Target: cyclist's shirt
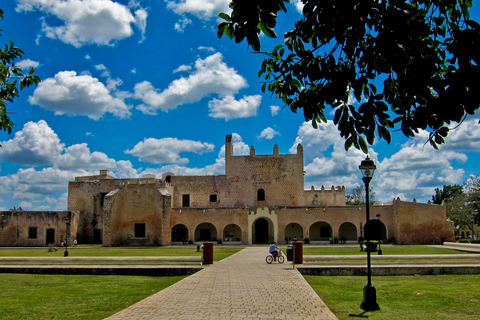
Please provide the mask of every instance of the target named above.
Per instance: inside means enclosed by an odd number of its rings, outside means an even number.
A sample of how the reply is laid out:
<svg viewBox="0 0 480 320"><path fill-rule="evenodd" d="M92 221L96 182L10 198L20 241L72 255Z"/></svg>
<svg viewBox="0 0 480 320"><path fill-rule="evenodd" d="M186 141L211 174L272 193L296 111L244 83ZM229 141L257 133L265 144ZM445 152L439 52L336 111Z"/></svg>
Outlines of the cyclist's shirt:
<svg viewBox="0 0 480 320"><path fill-rule="evenodd" d="M276 245L275 244L271 244L269 249L269 253L274 253L276 248Z"/></svg>

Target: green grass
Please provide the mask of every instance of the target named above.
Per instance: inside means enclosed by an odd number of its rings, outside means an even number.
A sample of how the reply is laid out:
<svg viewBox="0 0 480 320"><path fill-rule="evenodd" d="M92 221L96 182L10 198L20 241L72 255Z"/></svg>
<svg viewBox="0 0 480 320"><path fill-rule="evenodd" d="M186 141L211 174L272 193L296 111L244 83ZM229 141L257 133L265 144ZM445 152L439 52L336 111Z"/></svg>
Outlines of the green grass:
<svg viewBox="0 0 480 320"><path fill-rule="evenodd" d="M427 246L397 246L385 245L381 247L383 255L410 255L433 254L463 254L468 253L449 249ZM334 246L327 246L315 247L303 246L303 254L306 255L366 255L366 252L361 252L359 246L346 246L336 245ZM378 253L373 251L372 255L376 255Z"/></svg>
<svg viewBox="0 0 480 320"><path fill-rule="evenodd" d="M367 312L368 319L375 320L425 320L429 319L442 320L467 320L480 319L480 285L480 275L443 275L439 276L391 276L373 277L372 282L377 292L377 302L381 310L374 312ZM367 281L366 277L342 276L334 277L312 276L305 276L305 278L331 310L340 320L357 319L348 315L351 314L359 315L363 312L359 307L363 299L363 288Z"/></svg>
<svg viewBox="0 0 480 320"><path fill-rule="evenodd" d="M55 275L4 274L0 274L0 320L29 319L35 320L48 319L66 319L87 320L102 319L119 311L159 291L184 278L185 277L153 277L131 276L107 276Z"/></svg>
<svg viewBox="0 0 480 320"><path fill-rule="evenodd" d="M75 248L71 247L68 248L69 257L102 257L147 256L202 256L204 252L197 252L196 246L187 248L161 248L157 247L137 248L124 248L100 247L97 246L93 247L79 247ZM0 249L0 256L7 257L64 257L65 248L59 248L59 251L48 252L48 248L44 247L40 248L8 248ZM241 250L241 248L223 248L214 247L214 261L219 261Z"/></svg>

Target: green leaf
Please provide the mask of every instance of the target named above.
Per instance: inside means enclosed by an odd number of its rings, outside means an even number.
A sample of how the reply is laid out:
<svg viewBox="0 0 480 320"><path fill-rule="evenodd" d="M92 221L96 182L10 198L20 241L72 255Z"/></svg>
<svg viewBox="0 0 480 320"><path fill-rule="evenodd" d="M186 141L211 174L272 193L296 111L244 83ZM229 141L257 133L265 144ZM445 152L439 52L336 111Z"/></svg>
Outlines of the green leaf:
<svg viewBox="0 0 480 320"><path fill-rule="evenodd" d="M366 154L368 154L368 146L364 138L362 137L364 136L359 136L358 139L359 145L362 151Z"/></svg>

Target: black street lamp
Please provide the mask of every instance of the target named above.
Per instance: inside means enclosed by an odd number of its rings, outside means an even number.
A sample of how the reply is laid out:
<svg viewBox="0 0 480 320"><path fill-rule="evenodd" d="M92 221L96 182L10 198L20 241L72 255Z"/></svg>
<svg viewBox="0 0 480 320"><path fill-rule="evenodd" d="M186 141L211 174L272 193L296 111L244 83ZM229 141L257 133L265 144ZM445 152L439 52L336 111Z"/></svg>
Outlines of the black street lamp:
<svg viewBox="0 0 480 320"><path fill-rule="evenodd" d="M66 249L64 253L64 257L68 257L69 256L68 249L68 235L70 227L70 220L68 216L66 219L65 217L66 229L66 241L65 246L66 244Z"/></svg>
<svg viewBox="0 0 480 320"><path fill-rule="evenodd" d="M381 244L380 246L382 239L382 233L380 228L379 232L379 236L378 249L378 255L382 255ZM380 220L381 215L379 214L376 215L378 221L380 222ZM381 225L379 222L379 228Z"/></svg>
<svg viewBox="0 0 480 320"><path fill-rule="evenodd" d="M371 283L371 276L370 237L369 235L365 234L367 241L367 267L368 281L363 291L364 295L363 301L359 307L365 311L376 311L380 309L376 301L376 291L375 287ZM360 163L359 169L361 170L363 177L362 179L365 184L366 196L366 222L369 222L370 218L369 213L369 202L370 198L369 191L369 184L373 177L376 167L373 161L368 157Z"/></svg>

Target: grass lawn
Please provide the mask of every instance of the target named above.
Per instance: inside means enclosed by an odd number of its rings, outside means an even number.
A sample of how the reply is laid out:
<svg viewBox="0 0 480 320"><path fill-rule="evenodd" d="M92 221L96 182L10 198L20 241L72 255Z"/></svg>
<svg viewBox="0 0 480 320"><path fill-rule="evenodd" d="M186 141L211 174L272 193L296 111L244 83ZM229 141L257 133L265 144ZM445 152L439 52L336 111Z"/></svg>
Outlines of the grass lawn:
<svg viewBox="0 0 480 320"><path fill-rule="evenodd" d="M480 275L442 275L440 276L389 276L373 277L372 282L377 292L377 301L381 311L364 313L372 320L459 320L480 319ZM333 277L319 276L305 276L305 278L331 310L340 320L359 319L348 314L360 315L363 311L359 308L363 298L363 289L367 281L366 277L344 276Z"/></svg>
<svg viewBox="0 0 480 320"><path fill-rule="evenodd" d="M123 276L51 275L11 274L0 274L0 319L4 320L31 319L39 320L44 319L64 319L89 320L102 319L115 313L159 291L184 278L185 277L159 277Z"/></svg>
<svg viewBox="0 0 480 320"><path fill-rule="evenodd" d="M202 256L203 252L197 252L196 246L185 248L166 247L168 248L157 247L133 248L99 247L101 246L88 246L82 247L80 246L76 248L68 247L69 257L101 257L152 256ZM44 247L39 248L6 248L0 249L0 256L7 257L64 257L65 248L59 248L58 251L48 252L48 248ZM214 247L214 261L219 261L241 250L241 248L218 247Z"/></svg>
<svg viewBox="0 0 480 320"><path fill-rule="evenodd" d="M469 252L462 252L455 250L444 248L425 246L408 246L386 245L382 245L381 248L383 255L410 255L433 254L466 254ZM338 245L315 247L310 247L307 245L303 247L303 254L306 255L366 255L366 252L361 252L359 246L346 246ZM378 252L372 252L372 255L376 255Z"/></svg>

